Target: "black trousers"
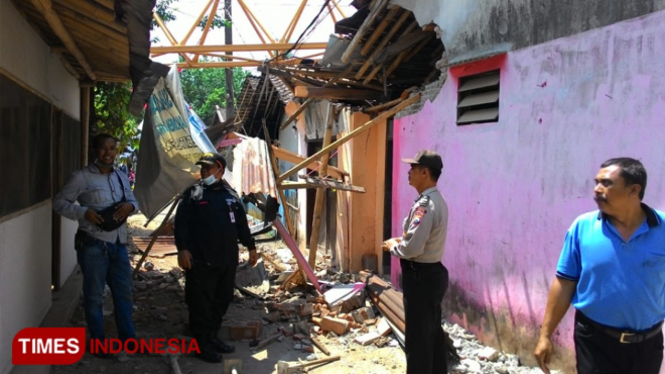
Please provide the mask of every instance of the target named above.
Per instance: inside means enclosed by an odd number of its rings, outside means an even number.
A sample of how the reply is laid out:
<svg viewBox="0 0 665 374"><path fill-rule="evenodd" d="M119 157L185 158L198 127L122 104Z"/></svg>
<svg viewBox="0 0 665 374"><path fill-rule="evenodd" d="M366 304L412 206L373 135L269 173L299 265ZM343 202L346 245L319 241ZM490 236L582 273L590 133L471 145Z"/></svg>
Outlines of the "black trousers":
<svg viewBox="0 0 665 374"><path fill-rule="evenodd" d="M202 348L210 344L210 336L217 333L221 327L222 320L233 298L233 292L235 280L236 266L228 266L216 267L198 262L192 262L192 268L186 271L185 297L189 312L189 325L194 337Z"/></svg>
<svg viewBox="0 0 665 374"><path fill-rule="evenodd" d="M407 374L443 374L447 373L446 355L443 330L441 324L442 312L441 303L448 286L448 271L441 263L429 264L420 264L405 260L401 260L402 274L403 300L405 312L405 348L407 364Z"/></svg>
<svg viewBox="0 0 665 374"><path fill-rule="evenodd" d="M639 343L621 343L617 338L611 337L591 322L588 318L578 311L575 316L574 340L577 359L577 368L578 374L659 374L663 356L663 336L662 332L649 339Z"/></svg>

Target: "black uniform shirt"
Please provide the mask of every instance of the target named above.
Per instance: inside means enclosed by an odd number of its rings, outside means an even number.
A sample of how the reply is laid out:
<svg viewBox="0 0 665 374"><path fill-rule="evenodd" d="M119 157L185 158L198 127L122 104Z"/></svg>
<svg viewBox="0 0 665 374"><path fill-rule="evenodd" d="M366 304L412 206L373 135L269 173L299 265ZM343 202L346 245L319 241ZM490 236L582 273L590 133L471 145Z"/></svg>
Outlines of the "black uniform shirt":
<svg viewBox="0 0 665 374"><path fill-rule="evenodd" d="M255 242L250 232L245 211L238 195L226 182L222 181L209 186L196 185L187 190L177 209L175 220L175 240L178 251L187 250L191 251L194 262L202 262L214 266L238 265L238 240L249 249L255 249Z"/></svg>

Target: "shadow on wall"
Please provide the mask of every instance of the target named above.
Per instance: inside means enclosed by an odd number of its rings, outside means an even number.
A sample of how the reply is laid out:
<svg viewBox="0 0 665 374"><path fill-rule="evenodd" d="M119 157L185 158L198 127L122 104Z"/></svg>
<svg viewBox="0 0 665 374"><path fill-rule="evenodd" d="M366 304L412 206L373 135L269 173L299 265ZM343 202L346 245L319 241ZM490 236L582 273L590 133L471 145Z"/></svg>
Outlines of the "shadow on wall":
<svg viewBox="0 0 665 374"><path fill-rule="evenodd" d="M445 317L452 323L458 324L477 336L478 340L484 344L504 352L519 355L521 363L530 366L538 366L532 354L537 342L541 317L533 315L533 309L529 303L529 316L516 314L512 306L509 295L506 290L508 310L494 309L492 298L489 299L489 307L484 307L470 298L468 294L455 282L451 281L443 303ZM575 355L574 350L556 346L553 354L551 368L561 370L566 373L575 373ZM554 334L556 340L558 332ZM485 285L486 290L490 285Z"/></svg>

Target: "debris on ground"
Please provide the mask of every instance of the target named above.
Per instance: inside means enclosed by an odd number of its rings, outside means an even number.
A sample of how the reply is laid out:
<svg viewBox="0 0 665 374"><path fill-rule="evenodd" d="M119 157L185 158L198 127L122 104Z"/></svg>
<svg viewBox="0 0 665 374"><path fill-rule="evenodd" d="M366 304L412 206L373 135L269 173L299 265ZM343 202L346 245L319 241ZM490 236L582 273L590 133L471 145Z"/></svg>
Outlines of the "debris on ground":
<svg viewBox="0 0 665 374"><path fill-rule="evenodd" d="M400 292L390 286L389 281L370 273L351 274L339 272L329 266L330 256L319 254L315 273L325 292L321 294L303 282L291 282L299 273L297 263L290 251L281 241L275 239L259 245L260 261L254 268L245 265L248 258L247 251L241 250L241 264L238 268L234 300L223 322L220 338L237 347L235 353L224 355L225 362L221 364L205 363L192 356L127 355L110 359L102 359L86 353L81 361L73 365L53 367L53 373L171 373L177 367L183 373L222 372L222 368L239 367L246 373L274 373L281 374L308 371L319 373L404 373L406 368L402 347L404 322ZM152 256L139 270L134 280L134 317L138 338L174 338L190 340L184 292L185 273L177 266L177 255ZM454 353L449 356L449 373L518 374L540 373L539 369L521 367L519 357L484 346L471 334L459 326L441 321ZM111 296L107 291L104 304L105 328L108 337L116 337ZM70 325L77 327L86 326L83 311L79 306ZM142 256L137 247L129 245L133 268Z"/></svg>

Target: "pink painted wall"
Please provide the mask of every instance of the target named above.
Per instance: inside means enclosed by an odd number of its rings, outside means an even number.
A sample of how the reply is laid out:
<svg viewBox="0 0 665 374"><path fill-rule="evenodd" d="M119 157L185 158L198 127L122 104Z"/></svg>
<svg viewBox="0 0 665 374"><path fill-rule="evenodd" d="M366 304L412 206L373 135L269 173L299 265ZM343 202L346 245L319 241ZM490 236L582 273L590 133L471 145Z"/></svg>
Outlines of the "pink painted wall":
<svg viewBox="0 0 665 374"><path fill-rule="evenodd" d="M665 209L665 65L665 11L506 54L501 67L500 120L496 123L459 126L455 124L458 79L464 69L452 70L434 102L427 103L419 113L394 120L393 236L401 235L401 225L417 193L406 183L408 166L400 162L400 158L413 156L420 148L434 149L443 156L444 169L438 185L448 203L450 216L444 261L450 272L451 282L462 291L466 300L499 315L508 316L510 323L534 335L542 319L548 290L554 274L565 232L577 215L596 208L592 199L593 179L601 162L612 157L629 155L644 162L649 176L645 202L659 209ZM570 312L560 326L559 343L572 347L572 316ZM397 272L393 271L393 283L397 284ZM393 258L393 270L400 267Z"/></svg>

